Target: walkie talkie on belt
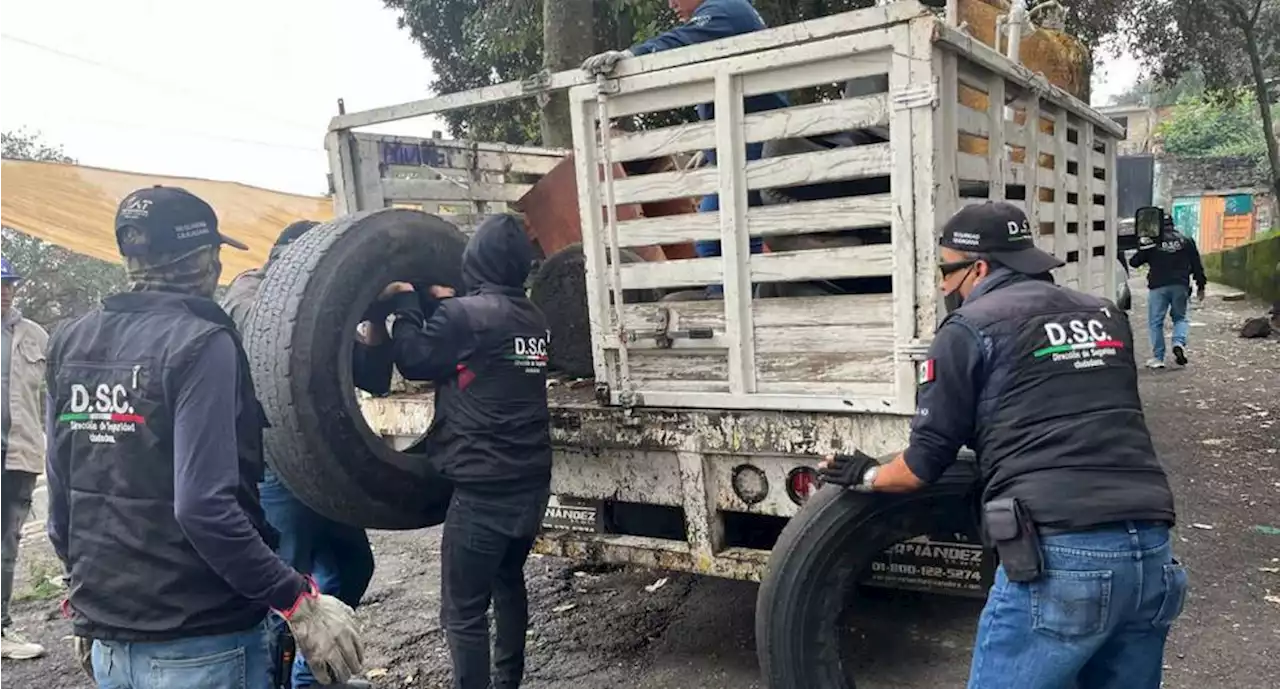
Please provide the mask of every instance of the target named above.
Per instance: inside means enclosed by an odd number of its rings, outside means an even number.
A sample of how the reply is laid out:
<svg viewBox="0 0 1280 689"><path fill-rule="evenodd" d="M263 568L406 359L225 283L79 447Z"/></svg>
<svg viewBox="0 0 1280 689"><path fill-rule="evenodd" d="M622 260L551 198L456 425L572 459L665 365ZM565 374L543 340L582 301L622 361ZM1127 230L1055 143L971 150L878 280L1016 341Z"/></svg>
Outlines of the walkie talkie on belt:
<svg viewBox="0 0 1280 689"><path fill-rule="evenodd" d="M1039 578L1043 571L1043 562L1039 534L1033 521L1016 498L1001 498L984 504L984 524L988 540L996 549L1009 581L1030 582Z"/></svg>

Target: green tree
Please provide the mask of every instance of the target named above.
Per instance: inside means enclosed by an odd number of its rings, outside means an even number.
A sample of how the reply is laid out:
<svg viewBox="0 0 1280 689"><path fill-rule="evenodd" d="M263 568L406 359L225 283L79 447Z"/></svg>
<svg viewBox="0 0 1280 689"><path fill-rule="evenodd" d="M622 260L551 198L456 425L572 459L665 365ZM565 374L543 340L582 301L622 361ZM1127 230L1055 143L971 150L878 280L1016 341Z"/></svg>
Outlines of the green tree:
<svg viewBox="0 0 1280 689"><path fill-rule="evenodd" d="M1280 198L1280 150L1273 113L1271 85L1280 74L1280 0L1133 0L1127 17L1118 24L1118 30L1128 48L1145 61L1151 74L1168 80L1192 68L1201 69L1211 92L1226 100L1238 98L1242 93L1251 92L1260 120L1273 191Z"/></svg>
<svg viewBox="0 0 1280 689"><path fill-rule="evenodd" d="M123 290L126 286L124 270L122 266L79 254L8 227L2 227L2 237L5 257L10 259L16 271L24 278L15 297L15 305L29 318L46 326L51 326L60 320L82 314L95 307L103 297ZM62 147L44 142L38 132L21 129L0 134L3 158L74 164L75 160L66 154Z"/></svg>
<svg viewBox="0 0 1280 689"><path fill-rule="evenodd" d="M1210 96L1189 96L1180 100L1168 117L1159 125L1157 132L1161 138L1165 152L1188 157L1225 156L1243 156L1251 158L1261 164L1266 161L1267 154L1261 118L1252 93L1246 91L1233 98L1217 98Z"/></svg>
<svg viewBox="0 0 1280 689"><path fill-rule="evenodd" d="M385 6L397 13L399 25L407 30L432 64L437 78L428 87L436 93L449 93L527 78L545 67L554 71L570 67L587 54L611 48L623 48L675 26L677 19L662 0L382 0ZM538 103L526 100L445 113L451 134L459 138L527 144L567 145L567 107L563 99L552 99L540 108ZM1132 14L1129 0L1062 0L1064 31L1079 38L1092 53ZM778 26L873 6L876 0L753 0L768 25ZM637 128L660 126L693 117L691 108L673 113L647 116L630 124ZM792 94L798 104L834 96L834 87ZM941 12L946 0L924 0L925 4ZM1031 6L1040 3L1029 0L1015 0Z"/></svg>

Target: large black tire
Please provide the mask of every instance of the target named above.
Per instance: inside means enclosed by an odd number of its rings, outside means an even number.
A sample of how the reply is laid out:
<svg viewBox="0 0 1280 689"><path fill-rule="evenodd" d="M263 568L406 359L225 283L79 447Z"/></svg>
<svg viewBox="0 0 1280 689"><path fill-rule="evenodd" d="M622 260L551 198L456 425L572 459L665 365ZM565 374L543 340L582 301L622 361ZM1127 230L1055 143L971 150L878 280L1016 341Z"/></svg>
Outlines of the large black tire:
<svg viewBox="0 0 1280 689"><path fill-rule="evenodd" d="M544 314L551 332L549 358L548 362L551 367L573 377L586 378L594 375L585 272L585 256L580 242L565 247L541 263L531 282L530 299ZM624 294L624 304L658 300L662 294L654 290L626 290ZM645 260L632 251L621 249L622 264L637 263Z"/></svg>
<svg viewBox="0 0 1280 689"><path fill-rule="evenodd" d="M848 605L856 603L856 578L883 549L908 538L947 530L964 531L974 518L974 465L967 461L957 462L939 481L915 493L901 495L859 494L828 485L811 496L799 513L785 527L771 553L768 568L758 593L756 612L757 654L768 689L852 689L855 685L842 656L838 622Z"/></svg>
<svg viewBox="0 0 1280 689"><path fill-rule="evenodd" d="M244 338L258 394L270 423L264 437L267 461L294 494L318 513L340 522L369 528L410 529L442 523L452 486L433 469L425 455L397 452L370 429L360 410L352 378L352 354L355 326L381 289L394 280L459 287L465 236L449 222L418 211L392 208L346 216L314 228L300 239L274 264L262 285Z"/></svg>

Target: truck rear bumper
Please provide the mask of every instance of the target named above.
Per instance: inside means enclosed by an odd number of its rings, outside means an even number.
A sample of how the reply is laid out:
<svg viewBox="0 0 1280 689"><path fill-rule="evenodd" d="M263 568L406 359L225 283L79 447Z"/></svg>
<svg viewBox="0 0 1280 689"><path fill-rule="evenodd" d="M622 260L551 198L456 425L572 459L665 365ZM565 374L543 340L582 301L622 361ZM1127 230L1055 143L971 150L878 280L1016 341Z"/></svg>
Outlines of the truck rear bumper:
<svg viewBox="0 0 1280 689"><path fill-rule="evenodd" d="M765 572L770 551L734 547L725 549L713 555L696 554L686 542L640 536L558 531L544 531L538 538L534 549L537 553L584 562L634 565L758 582Z"/></svg>

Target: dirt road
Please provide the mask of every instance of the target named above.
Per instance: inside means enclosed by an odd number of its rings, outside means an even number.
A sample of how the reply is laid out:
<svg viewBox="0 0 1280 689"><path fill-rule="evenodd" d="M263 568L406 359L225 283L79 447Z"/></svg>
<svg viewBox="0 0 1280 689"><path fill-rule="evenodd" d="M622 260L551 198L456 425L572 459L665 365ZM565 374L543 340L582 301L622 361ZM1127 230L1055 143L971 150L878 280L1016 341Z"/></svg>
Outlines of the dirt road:
<svg viewBox="0 0 1280 689"><path fill-rule="evenodd" d="M1280 336L1266 341L1237 339L1234 329L1243 319L1263 312L1260 304L1222 302L1224 288L1212 289L1208 300L1192 314L1191 364L1186 370L1141 371L1141 384L1148 420L1178 497L1177 553L1193 573L1191 601L1171 636L1165 685L1170 689L1243 689L1280 687L1280 554ZM592 689L609 687L739 689L760 688L752 632L756 585L642 570L582 571L550 558L534 558L528 566L533 611L527 686L536 689ZM438 530L374 534L378 573L360 612L369 640L368 666L378 687L448 687L450 665L438 622ZM906 689L963 686L978 603L902 594L866 600L853 624L864 659L859 686L863 689ZM14 614L24 631L52 649L44 660L2 664L5 688L59 689L88 686L70 665L66 624L56 616L56 600L18 602ZM29 591L32 573L54 573L46 544L30 538L20 564ZM1144 290L1135 281L1135 326L1141 358L1147 355Z"/></svg>

